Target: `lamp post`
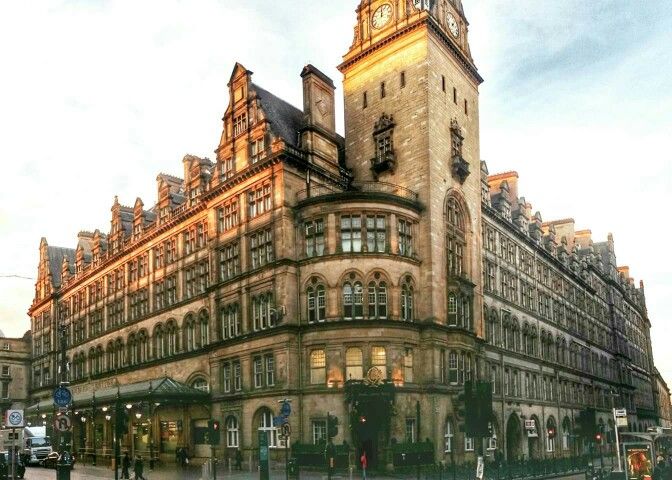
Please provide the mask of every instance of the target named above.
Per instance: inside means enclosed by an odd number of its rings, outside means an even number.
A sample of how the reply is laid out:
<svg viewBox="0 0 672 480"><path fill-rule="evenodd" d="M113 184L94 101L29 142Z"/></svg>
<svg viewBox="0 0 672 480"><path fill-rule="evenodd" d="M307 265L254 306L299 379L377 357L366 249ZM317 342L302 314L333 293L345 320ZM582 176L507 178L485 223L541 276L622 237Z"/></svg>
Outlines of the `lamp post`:
<svg viewBox="0 0 672 480"><path fill-rule="evenodd" d="M61 436L59 443L61 451L57 464L57 480L70 480L70 473L72 465L71 456L68 450L68 433L63 432ZM68 368L66 355L67 343L67 325L62 319L58 327L60 344L60 386L64 387L68 385L67 368ZM65 436L65 441L63 441L63 436Z"/></svg>

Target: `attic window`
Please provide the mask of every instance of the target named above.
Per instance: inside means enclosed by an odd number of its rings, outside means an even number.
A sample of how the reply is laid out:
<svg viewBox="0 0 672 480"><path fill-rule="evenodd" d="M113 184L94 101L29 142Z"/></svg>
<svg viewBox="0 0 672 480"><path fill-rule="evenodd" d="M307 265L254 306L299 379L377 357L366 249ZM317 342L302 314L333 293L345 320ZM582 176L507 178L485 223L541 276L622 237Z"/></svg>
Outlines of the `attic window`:
<svg viewBox="0 0 672 480"><path fill-rule="evenodd" d="M229 157L221 162L221 180L225 180L233 176L234 172L234 167L233 169L234 162L232 157Z"/></svg>
<svg viewBox="0 0 672 480"><path fill-rule="evenodd" d="M250 147L250 164L254 164L261 160L264 156L265 148L265 143L263 137L255 141L251 142Z"/></svg>
<svg viewBox="0 0 672 480"><path fill-rule="evenodd" d="M247 114L248 113L244 112L234 118L233 133L234 136L237 136L245 132L247 128Z"/></svg>

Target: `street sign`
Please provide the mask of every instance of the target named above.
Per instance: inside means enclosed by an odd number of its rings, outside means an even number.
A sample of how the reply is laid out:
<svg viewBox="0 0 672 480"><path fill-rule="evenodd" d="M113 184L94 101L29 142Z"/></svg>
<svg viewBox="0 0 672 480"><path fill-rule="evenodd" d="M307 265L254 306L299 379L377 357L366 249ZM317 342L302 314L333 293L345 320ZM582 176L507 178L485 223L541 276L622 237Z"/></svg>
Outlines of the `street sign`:
<svg viewBox="0 0 672 480"><path fill-rule="evenodd" d="M72 393L68 388L63 386L59 386L54 390L53 397L54 402L57 406L62 407L67 407L71 403L72 399Z"/></svg>
<svg viewBox="0 0 672 480"><path fill-rule="evenodd" d="M6 426L9 428L20 428L24 426L24 414L23 410L6 410Z"/></svg>
<svg viewBox="0 0 672 480"><path fill-rule="evenodd" d="M70 417L65 415L57 416L54 422L55 429L61 432L65 432L70 431L71 427L72 426Z"/></svg>
<svg viewBox="0 0 672 480"><path fill-rule="evenodd" d="M285 417L288 417L291 413L291 407L290 403L286 400L282 403L280 410L280 414Z"/></svg>
<svg viewBox="0 0 672 480"><path fill-rule="evenodd" d="M290 437L291 433L291 427L289 423L284 423L281 428L282 435L286 438Z"/></svg>
<svg viewBox="0 0 672 480"><path fill-rule="evenodd" d="M614 416L618 418L619 417L627 417L627 413L626 409L614 409Z"/></svg>
<svg viewBox="0 0 672 480"><path fill-rule="evenodd" d="M286 419L285 417L281 416L274 416L273 419L273 426L275 427L279 427L285 423Z"/></svg>

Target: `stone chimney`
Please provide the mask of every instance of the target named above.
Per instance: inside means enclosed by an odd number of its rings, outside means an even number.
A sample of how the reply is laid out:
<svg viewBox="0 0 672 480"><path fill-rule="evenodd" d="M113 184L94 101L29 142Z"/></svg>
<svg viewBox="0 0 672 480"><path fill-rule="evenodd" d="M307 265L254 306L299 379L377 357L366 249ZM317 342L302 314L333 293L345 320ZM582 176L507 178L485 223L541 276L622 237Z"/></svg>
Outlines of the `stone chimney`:
<svg viewBox="0 0 672 480"><path fill-rule="evenodd" d="M312 65L308 64L302 70L301 75L303 82L303 98L304 122L306 127L319 127L325 130L329 135L335 135L335 114L334 97L335 87L333 82L328 76Z"/></svg>
<svg viewBox="0 0 672 480"><path fill-rule="evenodd" d="M500 192L500 189L502 182L506 181L508 185L510 198L513 201L518 198L518 180L519 176L517 172L513 171L506 172L488 176L488 183L490 187L490 194L495 195Z"/></svg>

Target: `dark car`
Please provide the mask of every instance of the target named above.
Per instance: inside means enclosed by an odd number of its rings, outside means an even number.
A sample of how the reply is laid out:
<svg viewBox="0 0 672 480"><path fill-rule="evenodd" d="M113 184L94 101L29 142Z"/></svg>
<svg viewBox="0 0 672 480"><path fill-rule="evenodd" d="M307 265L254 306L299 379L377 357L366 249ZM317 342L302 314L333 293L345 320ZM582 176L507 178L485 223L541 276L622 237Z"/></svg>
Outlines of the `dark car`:
<svg viewBox="0 0 672 480"><path fill-rule="evenodd" d="M9 451L2 451L0 454L0 470L3 474L6 470L8 476L11 478L12 468L12 460L9 455ZM20 455L16 455L15 471L17 479L23 479L26 469Z"/></svg>
<svg viewBox="0 0 672 480"><path fill-rule="evenodd" d="M59 461L60 455L58 452L53 452L49 454L45 458L38 463L45 468L56 468ZM71 461L71 469L73 468L76 460L75 455L70 455Z"/></svg>

